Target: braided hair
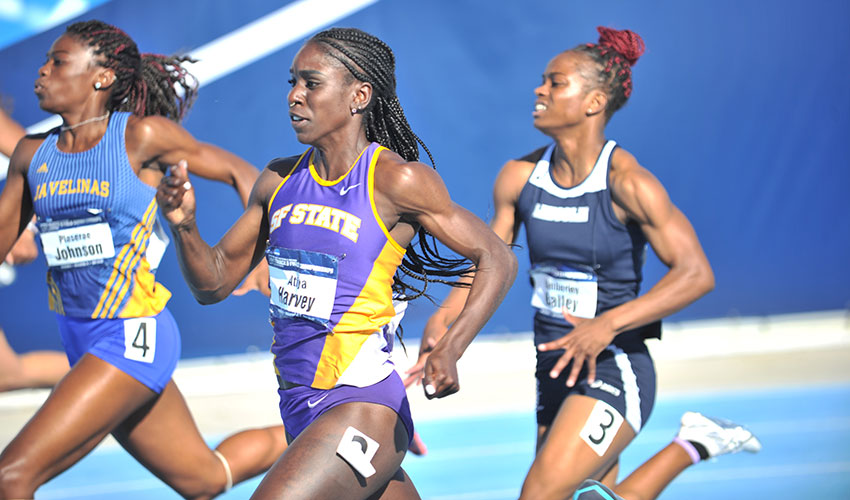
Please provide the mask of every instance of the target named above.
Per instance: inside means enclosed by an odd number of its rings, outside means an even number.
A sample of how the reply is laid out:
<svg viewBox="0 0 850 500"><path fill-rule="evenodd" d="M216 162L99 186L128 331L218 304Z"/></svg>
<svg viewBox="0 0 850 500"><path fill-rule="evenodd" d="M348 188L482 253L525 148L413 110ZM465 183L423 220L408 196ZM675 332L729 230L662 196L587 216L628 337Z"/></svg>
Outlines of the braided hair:
<svg viewBox="0 0 850 500"><path fill-rule="evenodd" d="M180 65L184 62L195 62L189 56L168 56L146 53L140 54L136 44L125 32L116 27L97 20L91 20L72 24L66 28L66 34L93 48L94 54L100 57L96 64L114 70L116 79L110 89L110 99L106 106L109 111L128 111L138 116L160 115L177 122L181 121L197 96L198 84L192 75ZM177 91L176 84L183 90Z"/></svg>
<svg viewBox="0 0 850 500"><path fill-rule="evenodd" d="M367 140L378 143L395 152L407 161L419 161L419 144L428 156L433 167L435 162L427 146L412 130L396 95L395 58L391 48L379 38L355 28L331 28L314 35L309 41L327 46L326 52L341 63L356 80L373 84L373 98L363 111ZM466 259L448 258L440 255L434 238L419 226L417 230L417 237L409 246L405 256L394 277L393 291L395 296L402 300L410 300L426 294L428 284L436 282L456 286L469 286L468 284L440 278L450 278L470 275L473 271ZM414 286L402 280L402 273L422 282L421 287Z"/></svg>
<svg viewBox="0 0 850 500"><path fill-rule="evenodd" d="M597 30L601 36L596 44L589 43L576 47L571 51L587 55L593 62L595 67L593 73L583 71L583 75L593 87L602 89L608 95L608 103L605 110L606 121L610 120L614 113L624 105L630 96L633 88L631 68L645 51L645 45L643 39L637 34L629 30L617 30L599 26Z"/></svg>

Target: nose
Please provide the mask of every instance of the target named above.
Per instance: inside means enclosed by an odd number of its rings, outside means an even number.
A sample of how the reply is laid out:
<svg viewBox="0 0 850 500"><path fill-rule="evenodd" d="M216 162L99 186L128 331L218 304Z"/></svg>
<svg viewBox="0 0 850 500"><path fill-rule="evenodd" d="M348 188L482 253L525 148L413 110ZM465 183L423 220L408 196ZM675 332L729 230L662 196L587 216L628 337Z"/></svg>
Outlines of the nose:
<svg viewBox="0 0 850 500"><path fill-rule="evenodd" d="M38 75L41 76L46 76L48 73L48 68L49 62L46 62L38 68Z"/></svg>

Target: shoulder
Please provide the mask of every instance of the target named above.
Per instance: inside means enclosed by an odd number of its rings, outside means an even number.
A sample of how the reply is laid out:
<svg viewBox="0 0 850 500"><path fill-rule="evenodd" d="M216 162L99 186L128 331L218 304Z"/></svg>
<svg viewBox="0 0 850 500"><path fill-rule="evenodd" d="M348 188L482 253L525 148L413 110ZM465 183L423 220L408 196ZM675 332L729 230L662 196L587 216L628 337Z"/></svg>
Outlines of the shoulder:
<svg viewBox="0 0 850 500"><path fill-rule="evenodd" d="M609 185L614 203L622 207L632 215L645 209L649 204L657 202L670 202L667 193L660 181L646 168L642 166L634 156L623 148L619 147L613 151L611 159L611 167L609 173Z"/></svg>
<svg viewBox="0 0 850 500"><path fill-rule="evenodd" d="M272 195L280 184L294 169L300 157L299 155L282 158L276 158L268 162L264 169L261 171L260 175L255 184L254 191L256 197L266 203L270 200Z"/></svg>
<svg viewBox="0 0 850 500"><path fill-rule="evenodd" d="M144 142L156 139L160 135L182 128L179 124L171 120L161 116L149 116L141 117L134 115L130 115L127 120L126 133L128 137Z"/></svg>
<svg viewBox="0 0 850 500"><path fill-rule="evenodd" d="M49 131L36 134L30 134L20 139L10 159L9 168L10 172L19 172L26 173L35 154L38 149L44 141L55 129Z"/></svg>
<svg viewBox="0 0 850 500"><path fill-rule="evenodd" d="M494 197L502 201L515 202L531 175L537 163L540 159L546 147L542 147L518 159L512 159L507 161L501 168L494 185Z"/></svg>

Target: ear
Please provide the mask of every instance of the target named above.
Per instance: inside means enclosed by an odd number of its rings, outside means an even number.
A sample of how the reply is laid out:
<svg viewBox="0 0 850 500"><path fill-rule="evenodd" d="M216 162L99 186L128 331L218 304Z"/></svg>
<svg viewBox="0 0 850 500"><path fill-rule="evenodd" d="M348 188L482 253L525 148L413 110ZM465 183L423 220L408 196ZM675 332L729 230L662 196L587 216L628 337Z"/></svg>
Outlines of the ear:
<svg viewBox="0 0 850 500"><path fill-rule="evenodd" d="M594 89L589 92L587 98L585 99L587 108L586 109L586 115L591 116L604 112L607 106L608 97L606 93L598 89Z"/></svg>
<svg viewBox="0 0 850 500"><path fill-rule="evenodd" d="M109 68L101 67L97 73L95 81L95 88L101 90L105 90L110 88L114 83L116 79L115 73L113 69Z"/></svg>
<svg viewBox="0 0 850 500"><path fill-rule="evenodd" d="M369 106L372 98L373 90L372 84L367 82L357 82L355 87L351 105L352 114L360 113Z"/></svg>

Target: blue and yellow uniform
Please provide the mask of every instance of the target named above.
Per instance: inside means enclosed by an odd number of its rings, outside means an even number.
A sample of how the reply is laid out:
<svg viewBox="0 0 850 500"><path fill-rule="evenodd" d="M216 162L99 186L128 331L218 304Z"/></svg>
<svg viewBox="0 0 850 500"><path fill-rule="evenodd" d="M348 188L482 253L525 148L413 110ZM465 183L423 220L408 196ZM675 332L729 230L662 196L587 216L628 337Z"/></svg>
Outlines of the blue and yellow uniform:
<svg viewBox="0 0 850 500"><path fill-rule="evenodd" d="M534 288L532 304L536 309L534 320L534 340L537 345L561 338L573 329L564 319L561 310L565 307L573 316L591 318L637 297L642 279L642 266L645 259L647 239L636 222L621 223L614 214L608 181L611 156L616 146L615 141L607 141L588 177L574 187L566 188L557 184L549 169L554 143L522 159L536 164L520 195L516 206L519 219L525 225L531 265L531 275ZM652 361L643 342L644 338L660 336L660 321L636 330L619 334L598 357L596 380L592 385L586 382L586 366L573 389L566 387L565 382L571 368L564 369L558 379L550 379L549 372L564 350L537 352L538 406L537 410L538 424L550 425L563 401L570 393L585 394L604 401L617 409L637 433L653 408L655 393L655 374Z"/></svg>
<svg viewBox="0 0 850 500"><path fill-rule="evenodd" d="M281 410L288 433L295 436L323 411L346 401L371 401L391 407L402 416L412 439L412 424L403 385L390 359L393 339L388 326L395 315L392 297L393 277L406 252L391 236L378 214L374 201L374 167L384 148L373 142L360 155L345 175L330 182L321 178L313 165L314 149L310 149L301 156L291 172L276 189L269 204L270 231L267 255L270 271L270 318L275 333L272 349L276 371L281 381Z"/></svg>
<svg viewBox="0 0 850 500"><path fill-rule="evenodd" d="M66 153L58 149L59 128L50 132L34 154L27 175L43 249L48 265L47 279L50 309L56 312L66 351L72 365L88 351L120 368L159 393L170 378L180 353L179 332L165 305L172 294L156 281L146 254L157 216L156 189L141 182L129 162L125 142L125 130L130 113L116 112L110 117L105 135L92 149L77 153Z"/></svg>

